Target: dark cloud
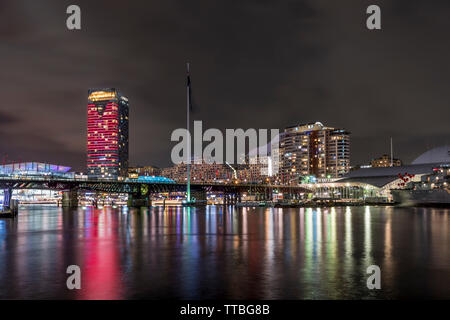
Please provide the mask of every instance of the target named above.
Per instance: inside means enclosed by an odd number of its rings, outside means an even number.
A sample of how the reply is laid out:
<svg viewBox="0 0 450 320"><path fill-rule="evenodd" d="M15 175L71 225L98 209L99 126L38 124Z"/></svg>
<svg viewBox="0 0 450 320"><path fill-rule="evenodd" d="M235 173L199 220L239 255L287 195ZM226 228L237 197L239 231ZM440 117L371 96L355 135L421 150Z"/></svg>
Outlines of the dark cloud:
<svg viewBox="0 0 450 320"><path fill-rule="evenodd" d="M9 139L2 139L2 152L22 154L29 158L56 161L82 169L84 165L87 90L91 87L117 87L130 98L130 163L170 165L170 135L173 129L185 126L185 62L190 60L197 108L194 118L204 121L204 127L233 128L280 128L297 123L320 121L330 126L343 127L352 132L352 163L362 163L389 150L389 138L393 136L398 157L409 161L427 148L442 143L450 143L448 120L450 45L446 39L450 26L448 1L376 1L382 8L382 31L370 32L365 27L365 8L374 1L351 0L347 1L303 0L287 1L186 1L178 0L156 1L76 1L82 8L82 31L68 31L65 26L66 9L73 1L2 0L0 4L0 80L1 86L0 119L10 117L2 131Z"/></svg>
<svg viewBox="0 0 450 320"><path fill-rule="evenodd" d="M56 163L54 164L74 163L75 165L74 169L77 169L76 164L85 162L85 155L83 151L75 152L67 148L65 144L50 137L45 136L38 133L34 134L29 132L27 133L16 133L12 134L4 130L0 130L0 144L2 147L0 151L0 164L4 161L11 162L34 161Z"/></svg>
<svg viewBox="0 0 450 320"><path fill-rule="evenodd" d="M12 124L17 124L18 120L16 117L6 112L0 111L0 125L4 126Z"/></svg>

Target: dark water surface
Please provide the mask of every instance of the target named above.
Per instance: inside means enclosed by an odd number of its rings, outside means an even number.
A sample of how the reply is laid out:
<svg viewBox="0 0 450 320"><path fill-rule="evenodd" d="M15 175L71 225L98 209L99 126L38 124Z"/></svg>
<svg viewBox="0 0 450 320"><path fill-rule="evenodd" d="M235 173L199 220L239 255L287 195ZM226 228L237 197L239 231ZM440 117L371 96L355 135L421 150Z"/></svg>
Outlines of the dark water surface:
<svg viewBox="0 0 450 320"><path fill-rule="evenodd" d="M450 209L375 207L359 207L316 209L279 209L273 208L237 209L211 206L203 209L159 208L137 210L109 209L64 210L54 207L23 207L17 220L0 219L0 299L129 299L152 298L211 299L215 298L236 299L336 299L397 298L450 298ZM66 286L66 267L73 264L81 266L82 289L70 291ZM366 270L369 265L378 265L381 270L381 290L369 290L366 285L367 275Z"/></svg>

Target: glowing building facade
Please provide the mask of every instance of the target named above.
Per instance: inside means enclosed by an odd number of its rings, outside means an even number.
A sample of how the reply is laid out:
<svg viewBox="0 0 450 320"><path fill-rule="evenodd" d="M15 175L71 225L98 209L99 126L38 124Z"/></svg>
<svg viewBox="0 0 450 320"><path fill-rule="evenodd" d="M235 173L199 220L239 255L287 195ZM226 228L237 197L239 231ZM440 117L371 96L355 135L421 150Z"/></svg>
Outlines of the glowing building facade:
<svg viewBox="0 0 450 320"><path fill-rule="evenodd" d="M93 89L89 90L88 102L87 143L87 171L89 178L104 179L119 179L127 177L128 173L128 118L129 114L128 99L120 94L117 90L113 88L107 89Z"/></svg>
<svg viewBox="0 0 450 320"><path fill-rule="evenodd" d="M14 176L20 177L24 176L29 177L39 177L46 176L62 178L74 178L74 172L69 172L71 168L69 167L51 164L46 163L32 162L23 162L19 163L13 163L2 165L0 165L0 176Z"/></svg>
<svg viewBox="0 0 450 320"><path fill-rule="evenodd" d="M282 155L282 160L281 176L283 183L287 184L298 183L302 177L313 175L317 178L336 178L341 177L349 171L350 167L350 133L343 129L338 129L324 126L321 122L316 122L289 127L285 129L280 138L280 148Z"/></svg>

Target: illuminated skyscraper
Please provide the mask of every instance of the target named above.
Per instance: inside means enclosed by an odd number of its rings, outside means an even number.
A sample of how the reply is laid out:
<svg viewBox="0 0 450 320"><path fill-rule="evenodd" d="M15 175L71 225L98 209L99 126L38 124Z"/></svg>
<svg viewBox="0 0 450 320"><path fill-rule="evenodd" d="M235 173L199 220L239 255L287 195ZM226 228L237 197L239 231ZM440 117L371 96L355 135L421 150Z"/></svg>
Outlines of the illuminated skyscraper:
<svg viewBox="0 0 450 320"><path fill-rule="evenodd" d="M119 179L127 176L128 166L128 119L129 111L127 98L123 96L113 87L108 89L89 89L88 96L87 151L87 173L90 178L109 179Z"/></svg>
<svg viewBox="0 0 450 320"><path fill-rule="evenodd" d="M334 178L341 177L350 170L350 134L347 130L328 127L319 122L289 127L285 129L280 138L280 147L282 155L282 167L281 173L283 182L287 184L297 183L301 177L312 175L318 178Z"/></svg>

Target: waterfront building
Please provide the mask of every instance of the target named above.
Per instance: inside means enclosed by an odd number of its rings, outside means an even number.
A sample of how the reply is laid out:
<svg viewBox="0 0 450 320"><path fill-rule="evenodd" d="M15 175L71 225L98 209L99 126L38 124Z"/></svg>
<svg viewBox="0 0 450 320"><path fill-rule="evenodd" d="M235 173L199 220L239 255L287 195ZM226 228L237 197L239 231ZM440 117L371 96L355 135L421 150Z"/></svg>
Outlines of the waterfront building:
<svg viewBox="0 0 450 320"><path fill-rule="evenodd" d="M53 164L37 162L22 162L18 163L13 163L2 165L0 165L0 176L5 177L19 179L39 178L54 179L71 179L78 178L80 174L70 171L71 167ZM12 192L12 197L20 201L21 204L26 204L30 203L35 204L55 203L59 199L61 199L61 191L51 190L25 189L15 188ZM4 191L0 189L0 204L4 204Z"/></svg>
<svg viewBox="0 0 450 320"><path fill-rule="evenodd" d="M209 164L203 161L200 163L191 163L190 170L190 175L191 183L226 183L232 181L233 177L233 171L230 167L225 164L217 164L215 163ZM182 163L166 168L162 169L161 175L168 178L172 179L178 182L186 182L187 177L186 176L187 168L186 164Z"/></svg>
<svg viewBox="0 0 450 320"><path fill-rule="evenodd" d="M161 176L162 170L162 169L152 166L135 166L137 167L132 167L128 168L128 177L131 178L136 178L140 176Z"/></svg>
<svg viewBox="0 0 450 320"><path fill-rule="evenodd" d="M267 163L263 161L253 164L238 164L234 165L212 163L212 165L203 161L200 163L191 163L190 170L191 183L232 183L236 182L245 183L268 183L276 180L276 176L269 177L265 171L267 171ZM179 182L186 182L186 165L183 163L166 168L161 169L161 175ZM132 175L135 177L136 173Z"/></svg>
<svg viewBox="0 0 450 320"><path fill-rule="evenodd" d="M284 184L294 184L299 182L303 176L313 175L318 178L334 178L343 176L350 170L350 134L347 130L334 128L324 126L321 122L311 123L298 125L285 128L280 137L281 167L281 179Z"/></svg>
<svg viewBox="0 0 450 320"><path fill-rule="evenodd" d="M371 162L371 167L385 167L396 166L400 166L402 165L402 161L400 159L392 158L392 161L390 156L386 154L385 154L380 157L375 159L372 159Z"/></svg>
<svg viewBox="0 0 450 320"><path fill-rule="evenodd" d="M64 166L46 163L36 162L22 162L18 163L13 163L2 165L0 165L0 176L21 177L41 177L74 178L74 172L69 172L71 167Z"/></svg>
<svg viewBox="0 0 450 320"><path fill-rule="evenodd" d="M129 112L128 99L113 88L107 89L89 89L88 102L87 131L87 173L89 178L106 179L121 179L128 176L128 132Z"/></svg>
<svg viewBox="0 0 450 320"><path fill-rule="evenodd" d="M409 183L427 182L434 183L430 185L437 188L441 184L447 183L446 178L450 172L450 146L442 146L427 151L415 159L410 165L406 165L389 167L375 167L363 168L351 171L341 178L333 181L324 183L306 184L305 186L314 191L314 196L318 198L328 199L365 200L377 202L382 202L393 201L391 189L406 189ZM430 181L430 176L434 176L436 180Z"/></svg>
<svg viewBox="0 0 450 320"><path fill-rule="evenodd" d="M437 163L447 164L450 163L450 145L444 145L434 148L433 148L425 152L416 158L412 163L414 165L418 164Z"/></svg>
<svg viewBox="0 0 450 320"><path fill-rule="evenodd" d="M259 157L257 163L250 163L237 166L236 175L238 180L242 183L251 183L266 184L275 181L278 176L274 174L269 174L268 161L269 157Z"/></svg>

